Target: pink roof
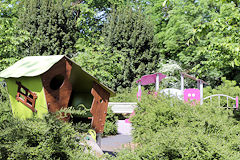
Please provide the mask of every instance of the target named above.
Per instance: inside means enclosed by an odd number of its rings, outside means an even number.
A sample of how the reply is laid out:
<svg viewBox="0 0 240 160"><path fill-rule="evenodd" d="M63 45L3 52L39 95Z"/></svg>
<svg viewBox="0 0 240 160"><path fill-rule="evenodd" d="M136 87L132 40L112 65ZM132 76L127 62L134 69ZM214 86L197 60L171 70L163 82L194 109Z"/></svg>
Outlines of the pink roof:
<svg viewBox="0 0 240 160"><path fill-rule="evenodd" d="M138 80L137 83L141 82L141 85L146 85L154 83L156 83L156 78L157 74L159 75L159 82L167 76L165 75L162 74L162 73L154 73L156 74L145 75L141 77L142 78Z"/></svg>

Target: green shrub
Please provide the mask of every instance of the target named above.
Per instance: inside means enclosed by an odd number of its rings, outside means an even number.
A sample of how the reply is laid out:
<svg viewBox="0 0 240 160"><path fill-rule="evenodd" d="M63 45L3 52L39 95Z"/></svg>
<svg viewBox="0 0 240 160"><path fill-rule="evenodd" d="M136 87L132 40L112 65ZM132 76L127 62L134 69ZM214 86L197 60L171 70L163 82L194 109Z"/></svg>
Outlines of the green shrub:
<svg viewBox="0 0 240 160"><path fill-rule="evenodd" d="M89 157L96 158L91 155L84 154L84 147L79 145L78 139L83 140L83 134L80 134L74 130L70 123L65 123L58 119L53 115L47 115L44 119L34 118L26 120L22 120L16 119L10 116L6 119L1 119L0 126L1 130L0 137L0 159L72 159L78 157L83 159Z"/></svg>
<svg viewBox="0 0 240 160"><path fill-rule="evenodd" d="M110 98L110 102L137 102L137 87L132 90L126 90L128 89L123 90L114 97Z"/></svg>
<svg viewBox="0 0 240 160"><path fill-rule="evenodd" d="M90 128L90 123L80 121L76 123L71 122L66 123L58 119L58 115L61 115L61 112L70 113L72 117L78 117L87 114L87 110L84 106L80 105L76 107L70 107L66 110L62 110L57 114L48 114L42 119L34 117L30 119L25 120L21 120L13 117L7 92L6 88L0 87L0 155L0 159L41 159L101 159L94 156L89 152L84 153L89 150L85 147L78 144L82 143L85 135ZM106 119L105 131L104 135L112 135L117 133L117 128L115 124L117 117L116 115L112 113L110 107ZM107 156L103 156L103 158Z"/></svg>
<svg viewBox="0 0 240 160"><path fill-rule="evenodd" d="M129 150L125 150L119 153L117 159L240 159L240 149L239 145L240 141L239 137L240 133L240 127L238 119L232 110L227 110L208 105L207 103L201 106L197 105L195 106L191 106L178 100L164 97L156 97L148 95L143 97L136 110L136 114L132 119L132 123L134 128L133 132L134 142L138 144L134 151Z"/></svg>
<svg viewBox="0 0 240 160"><path fill-rule="evenodd" d="M118 116L112 112L111 108L109 106L108 109L106 119L104 130L103 136L116 135L117 133L117 125L116 123L118 119Z"/></svg>
<svg viewBox="0 0 240 160"><path fill-rule="evenodd" d="M0 103L0 159L16 159L20 160L31 159L90 159L96 159L96 157L89 153L83 152L88 150L84 147L78 144L83 141L85 134L80 134L76 131L71 123L66 123L56 118L56 115L52 115L48 114L42 119L37 118L33 117L32 119L22 120L13 117L9 103L8 95L5 88L0 87L1 98Z"/></svg>

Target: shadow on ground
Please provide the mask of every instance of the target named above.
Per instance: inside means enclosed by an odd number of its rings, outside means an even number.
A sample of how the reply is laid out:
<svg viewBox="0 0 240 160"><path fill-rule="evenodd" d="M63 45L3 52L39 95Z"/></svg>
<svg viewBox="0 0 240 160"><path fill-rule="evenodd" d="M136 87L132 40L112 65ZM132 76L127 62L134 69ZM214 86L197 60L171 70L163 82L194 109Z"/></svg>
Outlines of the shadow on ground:
<svg viewBox="0 0 240 160"><path fill-rule="evenodd" d="M117 135L113 136L110 136L102 138L101 143L101 149L102 149L104 153L109 153L107 154L112 155L116 156L116 152L117 152L122 149L124 145L128 144L133 141L132 140L132 139L131 135Z"/></svg>

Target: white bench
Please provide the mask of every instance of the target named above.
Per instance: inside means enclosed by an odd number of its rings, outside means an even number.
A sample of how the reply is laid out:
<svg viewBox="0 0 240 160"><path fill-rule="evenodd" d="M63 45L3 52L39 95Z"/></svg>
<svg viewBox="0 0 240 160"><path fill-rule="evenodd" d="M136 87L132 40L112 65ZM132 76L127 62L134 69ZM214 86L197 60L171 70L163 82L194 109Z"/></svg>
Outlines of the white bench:
<svg viewBox="0 0 240 160"><path fill-rule="evenodd" d="M108 105L112 109L113 113L132 113L137 106L137 103L135 102L109 102Z"/></svg>

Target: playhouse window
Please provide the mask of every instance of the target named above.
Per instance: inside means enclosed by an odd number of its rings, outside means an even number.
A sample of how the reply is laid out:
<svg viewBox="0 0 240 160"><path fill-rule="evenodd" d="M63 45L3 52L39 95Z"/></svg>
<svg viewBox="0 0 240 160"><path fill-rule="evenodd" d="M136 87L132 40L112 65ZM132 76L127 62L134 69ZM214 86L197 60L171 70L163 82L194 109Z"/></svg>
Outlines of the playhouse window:
<svg viewBox="0 0 240 160"><path fill-rule="evenodd" d="M32 92L21 84L22 83L17 81L16 84L18 85L18 89L16 97L16 100L19 101L32 110L32 112L37 112L35 108L35 104L37 97L36 93Z"/></svg>

